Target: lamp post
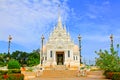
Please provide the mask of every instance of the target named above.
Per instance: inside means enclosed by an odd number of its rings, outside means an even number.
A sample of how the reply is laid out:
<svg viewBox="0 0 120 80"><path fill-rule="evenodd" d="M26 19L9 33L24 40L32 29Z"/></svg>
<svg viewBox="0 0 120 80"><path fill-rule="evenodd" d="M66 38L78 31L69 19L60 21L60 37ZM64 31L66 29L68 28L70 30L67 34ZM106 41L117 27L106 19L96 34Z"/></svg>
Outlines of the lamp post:
<svg viewBox="0 0 120 80"><path fill-rule="evenodd" d="M9 35L8 40L8 58L7 58L9 61L10 57L10 44L12 39L11 35Z"/></svg>
<svg viewBox="0 0 120 80"><path fill-rule="evenodd" d="M81 53L81 40L82 36L81 38L80 33L78 37L79 43L79 47L80 59L80 65L81 63L81 56L82 58Z"/></svg>
<svg viewBox="0 0 120 80"><path fill-rule="evenodd" d="M113 34L110 35L111 44L111 48L113 48Z"/></svg>
<svg viewBox="0 0 120 80"><path fill-rule="evenodd" d="M43 63L43 58L44 60L43 55L43 43L44 39L45 39L43 35L42 35L41 39L42 43L41 55L41 67Z"/></svg>

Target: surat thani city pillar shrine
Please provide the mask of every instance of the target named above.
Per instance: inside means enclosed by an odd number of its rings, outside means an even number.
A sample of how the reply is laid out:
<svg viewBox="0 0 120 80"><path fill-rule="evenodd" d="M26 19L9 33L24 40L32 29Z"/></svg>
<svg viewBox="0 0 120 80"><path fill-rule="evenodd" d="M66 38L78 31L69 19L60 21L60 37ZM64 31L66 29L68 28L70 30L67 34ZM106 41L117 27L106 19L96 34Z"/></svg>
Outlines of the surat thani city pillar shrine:
<svg viewBox="0 0 120 80"><path fill-rule="evenodd" d="M44 37L42 35L42 47L40 53L41 58L40 63L44 68L45 69L50 69L51 67L54 68L57 66L63 66L70 69L78 69L78 68L80 65L80 60L79 47L76 45L74 43L71 39L70 35L69 34L66 30L66 28L67 27L63 26L61 18L61 16L58 16L58 20L57 24L54 29L51 33L46 44L43 45L43 41Z"/></svg>

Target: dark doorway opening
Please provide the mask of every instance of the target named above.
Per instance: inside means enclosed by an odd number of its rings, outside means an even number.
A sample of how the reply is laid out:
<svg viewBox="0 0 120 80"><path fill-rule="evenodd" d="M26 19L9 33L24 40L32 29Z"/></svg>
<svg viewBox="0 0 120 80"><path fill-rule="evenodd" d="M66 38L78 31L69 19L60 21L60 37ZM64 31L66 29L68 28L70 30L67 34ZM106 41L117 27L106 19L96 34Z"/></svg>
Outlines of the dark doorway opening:
<svg viewBox="0 0 120 80"><path fill-rule="evenodd" d="M64 63L64 52L57 52L56 57L57 55L56 59L57 57L56 61L57 59L57 65L63 65Z"/></svg>

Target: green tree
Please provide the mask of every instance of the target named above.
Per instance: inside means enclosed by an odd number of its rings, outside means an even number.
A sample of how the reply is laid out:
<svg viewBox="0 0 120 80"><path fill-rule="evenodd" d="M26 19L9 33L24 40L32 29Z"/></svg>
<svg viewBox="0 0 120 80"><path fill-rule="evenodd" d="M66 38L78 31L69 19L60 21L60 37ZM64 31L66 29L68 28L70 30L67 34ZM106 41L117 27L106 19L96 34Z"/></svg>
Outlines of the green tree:
<svg viewBox="0 0 120 80"><path fill-rule="evenodd" d="M118 51L113 48L115 47L111 47L110 50L110 52L106 50L103 51L101 50L98 52L95 53L100 57L96 58L96 65L100 67L102 69L106 71L120 71L120 57L118 55ZM117 47L118 47L118 46L117 45Z"/></svg>
<svg viewBox="0 0 120 80"><path fill-rule="evenodd" d="M38 65L40 61L40 57L39 52L41 50L37 49L35 50L34 50L30 53L25 52L21 51L16 51L11 54L11 58L17 60L21 65L21 66L25 65L30 66Z"/></svg>
<svg viewBox="0 0 120 80"><path fill-rule="evenodd" d="M11 54L11 58L14 59L19 60L21 51L17 51L19 50L16 51Z"/></svg>
<svg viewBox="0 0 120 80"><path fill-rule="evenodd" d="M27 60L29 53L20 51L16 51L12 53L11 56L12 59L17 59L15 60L20 61L18 62L22 65L27 64Z"/></svg>
<svg viewBox="0 0 120 80"><path fill-rule="evenodd" d="M0 53L0 66L5 66L7 62L7 54L5 53Z"/></svg>
<svg viewBox="0 0 120 80"><path fill-rule="evenodd" d="M38 65L40 62L40 58L39 51L37 50L35 50L29 54L28 57L27 61L27 65L30 66Z"/></svg>

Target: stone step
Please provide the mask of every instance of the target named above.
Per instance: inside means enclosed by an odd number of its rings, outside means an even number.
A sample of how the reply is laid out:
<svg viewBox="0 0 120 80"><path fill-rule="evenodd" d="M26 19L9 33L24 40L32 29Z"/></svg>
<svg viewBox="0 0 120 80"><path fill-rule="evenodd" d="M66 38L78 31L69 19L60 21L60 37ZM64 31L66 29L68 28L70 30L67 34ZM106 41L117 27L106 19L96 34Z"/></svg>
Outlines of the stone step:
<svg viewBox="0 0 120 80"><path fill-rule="evenodd" d="M28 80L34 78L36 78L36 73L35 72L31 72L23 71L20 73L24 74L24 80Z"/></svg>
<svg viewBox="0 0 120 80"><path fill-rule="evenodd" d="M66 66L62 65L58 65L54 67L54 70L66 70Z"/></svg>
<svg viewBox="0 0 120 80"><path fill-rule="evenodd" d="M44 70L42 74L43 75L38 76L41 78L74 78L78 77L78 71L76 70ZM103 71L91 71L89 72L88 72L86 77L92 79L102 79L100 80L105 79L105 76L103 75Z"/></svg>
<svg viewBox="0 0 120 80"><path fill-rule="evenodd" d="M62 78L67 77L76 77L77 75L76 71L77 72L78 71L72 70L45 70L44 72L43 70L43 75L39 76L42 77L47 77L52 78L56 78L59 77L57 78L64 77Z"/></svg>

